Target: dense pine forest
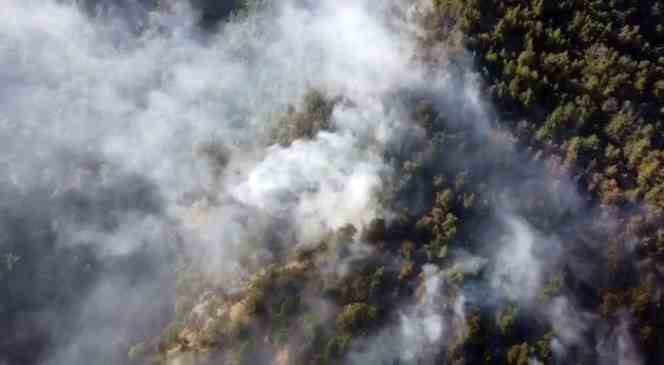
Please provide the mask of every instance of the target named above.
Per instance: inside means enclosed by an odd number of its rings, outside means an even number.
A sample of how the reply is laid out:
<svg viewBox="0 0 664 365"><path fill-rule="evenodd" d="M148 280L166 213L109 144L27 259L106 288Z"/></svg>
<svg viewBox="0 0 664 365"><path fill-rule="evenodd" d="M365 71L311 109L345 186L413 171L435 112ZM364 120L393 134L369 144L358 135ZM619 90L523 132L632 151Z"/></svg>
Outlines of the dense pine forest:
<svg viewBox="0 0 664 365"><path fill-rule="evenodd" d="M0 167L0 289L0 365L29 364L509 364L587 364L616 365L661 364L664 356L664 5L658 1L543 0L231 1L32 1L9 0L9 18L0 23Z"/></svg>

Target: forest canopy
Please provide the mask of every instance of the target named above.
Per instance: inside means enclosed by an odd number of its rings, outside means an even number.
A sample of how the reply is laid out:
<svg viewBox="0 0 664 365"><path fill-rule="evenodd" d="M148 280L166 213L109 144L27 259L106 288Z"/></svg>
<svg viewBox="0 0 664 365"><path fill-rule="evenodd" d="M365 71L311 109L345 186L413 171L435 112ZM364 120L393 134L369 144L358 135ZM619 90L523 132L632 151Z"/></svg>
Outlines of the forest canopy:
<svg viewBox="0 0 664 365"><path fill-rule="evenodd" d="M223 364L568 364L664 364L664 6L657 0L413 0L235 0L7 1L11 21L0 22L0 164L0 180L0 364L133 364L174 365Z"/></svg>

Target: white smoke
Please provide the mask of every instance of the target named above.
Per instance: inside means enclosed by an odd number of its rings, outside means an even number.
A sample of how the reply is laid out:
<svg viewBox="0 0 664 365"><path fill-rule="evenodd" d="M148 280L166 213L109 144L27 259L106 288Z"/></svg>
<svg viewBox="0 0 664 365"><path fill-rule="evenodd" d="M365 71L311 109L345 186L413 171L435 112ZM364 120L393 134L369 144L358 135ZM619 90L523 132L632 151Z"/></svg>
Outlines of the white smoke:
<svg viewBox="0 0 664 365"><path fill-rule="evenodd" d="M181 1L150 12L145 7L132 7L126 13L145 12L137 27L129 27L139 18L123 19L121 11L91 19L72 2L9 0L2 5L8 20L0 23L0 87L1 153L12 185L27 191L34 186L45 187L53 196L88 192L86 173L102 192L126 174L146 178L160 197L159 214L137 212L114 217L109 230L81 222L81 217L61 214L51 223L60 246L92 245L101 257L126 256L147 246L166 248L179 235L186 251L202 259L203 271L222 277L254 268L237 264L240 257L254 256L257 267L272 258L265 245L273 222L282 221L296 227L295 240L283 239L280 245L317 240L330 231L350 222L359 226L384 213L376 198L393 168L381 157L388 145L399 139L398 130L406 128L407 118L384 104L387 93L399 88L414 87L427 81L424 69L413 66L414 31L384 21L388 12L396 9L394 2L340 1L311 4L294 1L279 2L258 13L228 22L218 34L206 34L197 27L197 11ZM297 104L308 88L316 88L331 96L343 95L353 106L337 106L332 115L333 132L322 132L309 141L297 141L288 147L270 146L270 134L289 104ZM84 323L83 342L73 340L53 361L75 363L85 358L83 349L106 341L118 329L106 326L106 312L121 308L121 291L140 289L102 283L82 305L82 314L93 307L98 315ZM201 144L218 144L227 156L225 166L215 173L199 154ZM58 154L62 149L78 156L95 156L89 168ZM141 308L142 303L129 303L134 308ZM182 203L188 194L194 201Z"/></svg>
<svg viewBox="0 0 664 365"><path fill-rule="evenodd" d="M546 258L548 264L553 265L559 253L559 248L556 240L544 237L536 231L524 221L515 217L507 217L507 227L511 232L504 238L505 244L497 254L495 265L495 271L492 276L492 284L495 289L507 296L510 300L530 302L540 295L543 282L543 270L546 266L543 262L543 256L537 256L537 248Z"/></svg>
<svg viewBox="0 0 664 365"><path fill-rule="evenodd" d="M464 336L467 332L465 305L465 298L461 292L451 299L447 294L449 287L446 281L446 277L449 272L443 271L432 265L428 265L423 268L422 277L422 282L418 290L416 302L400 310L394 324L389 325L376 336L370 339L370 343L357 347L349 356L349 363L356 364L372 363L377 364L389 364L397 362L431 364L442 348L452 345L458 335Z"/></svg>
<svg viewBox="0 0 664 365"><path fill-rule="evenodd" d="M51 222L59 246L92 246L102 258L124 256L149 247L157 251L178 245L201 261L201 270L224 285L237 277L253 272L274 259L270 243L288 247L315 242L348 223L361 227L378 217L391 215L379 201L385 187L393 183L395 166L385 158L386 152L412 135L423 135L398 105L391 105L393 94L406 89L433 93L436 105L452 117L451 123L472 123L479 135L496 137L481 153L514 158L513 146L491 127L490 110L483 102L479 82L455 83L445 69L430 69L417 61L417 44L422 32L415 20L426 1L404 4L398 0L275 1L256 13L224 23L217 34L206 33L197 26L198 12L182 1L149 11L137 5L127 12L145 12L141 21L118 16L91 18L69 1L5 0L1 6L7 15L0 25L0 160L8 175L0 180L23 192L42 187L52 197L120 189L144 195L136 186L124 186L124 176L140 176L150 183L145 187L160 198L150 208L116 212L112 219L100 213L98 226L64 212ZM487 258L477 256L454 268L425 268L420 300L401 309L398 321L350 357L355 362L432 360L441 345L453 342L452 333L465 330L466 293L463 287L454 299L445 295L445 276L450 270L474 275L487 265ZM533 309L549 271L561 256L560 239L541 232L505 203L497 209L505 214L505 234L490 257L496 261L490 272L491 297L504 297ZM51 363L82 363L90 355L83 350L107 342L130 325L130 315L116 322L113 313L123 306L125 292L159 293L159 281L132 284L115 278L102 281L82 302L81 332L52 357ZM341 96L350 102L336 104L331 117L332 129L286 146L275 145L270 137L289 105L298 105L306 90L314 88L331 97ZM562 298L546 309L559 342L565 346L579 342L587 318ZM124 309L141 312L152 298L132 295ZM626 337L617 333L617 341L625 357L632 350ZM201 146L218 145L221 156L202 156ZM563 192L561 205L575 205L575 197ZM78 161L67 154L86 157Z"/></svg>
<svg viewBox="0 0 664 365"><path fill-rule="evenodd" d="M596 351L599 355L598 363L604 365L614 364L617 365L640 365L645 363L637 347L634 339L630 333L630 317L626 314L621 314L618 325L614 328L603 328L600 332L600 339L597 345Z"/></svg>
<svg viewBox="0 0 664 365"><path fill-rule="evenodd" d="M404 34L387 29L379 14L390 6L348 1L301 7L292 2L282 2L270 17L259 16L226 25L224 31L205 40L195 25L195 12L179 2L168 13L152 12L148 20L152 26L138 36L132 35L118 22L89 19L74 6L55 2L10 1L7 8L12 20L1 25L2 58L4 66L2 119L14 130L6 130L7 138L13 132L28 136L35 149L47 151L64 146L85 153L97 153L123 171L149 177L165 197L167 211L177 219L181 213L175 202L184 192L213 188L212 195L228 195L247 205L270 214L307 222L299 226L322 227L306 234L306 238L349 222L363 224L380 212L374 198L390 168L380 157L387 142L398 137L392 131L403 122L403 116L390 114L380 102L386 91L416 83L425 76L410 63L414 43ZM322 88L331 95L344 94L357 106L335 111L332 122L338 131L285 147L267 147L268 134L275 125L275 113L283 112L289 103L295 103L308 87ZM207 167L195 153L197 145L212 141L227 147L230 170L219 187ZM34 163L11 148L12 175L18 186L35 177ZM68 240L82 241L84 237L74 238L67 233ZM78 232L90 238L95 232Z"/></svg>

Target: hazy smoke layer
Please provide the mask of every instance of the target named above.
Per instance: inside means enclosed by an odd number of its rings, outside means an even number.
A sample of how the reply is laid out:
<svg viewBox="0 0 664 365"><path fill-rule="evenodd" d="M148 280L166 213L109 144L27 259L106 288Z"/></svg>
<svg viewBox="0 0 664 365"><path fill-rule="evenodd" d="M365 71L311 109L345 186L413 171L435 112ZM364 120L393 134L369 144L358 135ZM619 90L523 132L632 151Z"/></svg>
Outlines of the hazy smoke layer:
<svg viewBox="0 0 664 365"><path fill-rule="evenodd" d="M216 35L199 29L200 10L182 2L93 2L11 1L2 6L8 18L0 24L0 103L3 207L1 253L18 259L3 277L3 358L11 363L84 363L109 355L116 341L131 342L159 326L160 315L172 302L169 279L173 263L168 253L179 246L200 259L208 274L221 275L254 270L237 262L269 263L274 246L311 242L329 230L348 223L365 224L379 212L376 196L391 167L380 157L401 122L398 112L387 110L381 95L399 85L416 83L424 76L408 67L413 45L398 32L387 32L377 15L388 7L360 2L331 2L315 6L304 2L283 2L245 20L229 23ZM309 141L297 141L288 147L270 146L277 117L290 104L297 105L303 93L311 88L353 99L354 106L336 108L332 119L337 133L323 133Z"/></svg>
<svg viewBox="0 0 664 365"><path fill-rule="evenodd" d="M174 1L69 2L65 1L9 0L2 5L6 17L0 24L0 153L2 201L0 207L0 254L13 264L0 271L0 363L19 364L123 363L114 350L150 334L171 316L176 251L192 256L208 278L231 289L241 277L251 274L294 246L315 244L329 232L350 223L362 228L377 217L395 217L395 213L382 204L390 186L398 182L397 165L417 152L425 163L436 158L421 147L427 137L407 112L408 95L429 95L452 124L470 126L476 138L489 141L471 155L447 161L480 169L501 158L513 161L521 157L491 125L490 110L479 100L479 87L463 64L452 70L431 67L418 60L419 17L427 8L426 2L351 0L319 1L281 1L270 3L248 15L233 17L214 31L200 26L203 16L224 17L229 9ZM465 258L452 268L426 267L420 298L403 307L394 323L350 356L351 363L435 361L430 347L452 344L451 332L467 331L466 303L480 300L477 289L487 298L521 303L530 310L544 312L556 329L558 353L579 345L594 321L565 297L545 308L535 308L534 299L544 285L543 276L554 268L562 254L565 233L543 232L530 223L515 198L524 191L510 191L511 181L522 177L492 176L506 188L492 192L501 224L477 228L498 243L472 254L455 252ZM317 90L334 102L329 128L287 144L276 144L272 135L290 106L302 111L308 90ZM533 185L521 184L518 188L556 197L548 206L563 215L582 206L566 181L551 181L542 171L523 165ZM476 274L481 270L489 272L490 281L448 298L445 277L454 273ZM627 330L604 330L601 346L611 347L619 357L636 358ZM402 204L417 208L420 197L416 191Z"/></svg>

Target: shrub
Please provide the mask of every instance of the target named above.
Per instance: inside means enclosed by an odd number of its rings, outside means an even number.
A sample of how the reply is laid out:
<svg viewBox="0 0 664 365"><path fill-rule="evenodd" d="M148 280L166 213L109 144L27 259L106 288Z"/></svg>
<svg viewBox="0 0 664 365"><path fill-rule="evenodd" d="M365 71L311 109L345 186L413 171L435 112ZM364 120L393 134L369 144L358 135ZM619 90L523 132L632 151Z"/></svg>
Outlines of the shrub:
<svg viewBox="0 0 664 365"><path fill-rule="evenodd" d="M343 331L349 333L356 333L367 329L377 318L378 314L378 310L374 307L365 303L353 303L345 306L336 319L337 327Z"/></svg>

